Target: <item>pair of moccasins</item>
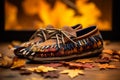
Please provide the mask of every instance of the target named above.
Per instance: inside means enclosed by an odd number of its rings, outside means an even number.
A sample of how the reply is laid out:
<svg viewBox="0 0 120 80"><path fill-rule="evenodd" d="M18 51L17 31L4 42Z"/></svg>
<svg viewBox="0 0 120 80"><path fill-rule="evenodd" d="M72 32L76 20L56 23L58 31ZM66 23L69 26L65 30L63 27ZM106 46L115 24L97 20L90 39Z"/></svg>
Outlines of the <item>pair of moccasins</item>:
<svg viewBox="0 0 120 80"><path fill-rule="evenodd" d="M29 41L25 42L19 46L16 47L14 51L14 54L18 57L26 58L32 61L49 62L55 62L59 61L70 60L78 58L87 57L99 54L103 49L103 40L101 35L99 31L96 26L91 26L87 28L82 29L82 28L81 24L77 24L77 25L69 27L66 26L61 29L57 29L51 26L47 26L46 29L38 29L32 36Z"/></svg>

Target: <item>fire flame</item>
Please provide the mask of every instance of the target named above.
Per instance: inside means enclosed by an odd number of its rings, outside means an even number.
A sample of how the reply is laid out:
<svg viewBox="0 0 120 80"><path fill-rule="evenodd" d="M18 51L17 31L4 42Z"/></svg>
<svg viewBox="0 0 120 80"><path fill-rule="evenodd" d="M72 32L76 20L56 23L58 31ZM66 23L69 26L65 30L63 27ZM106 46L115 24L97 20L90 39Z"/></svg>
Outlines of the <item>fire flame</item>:
<svg viewBox="0 0 120 80"><path fill-rule="evenodd" d="M60 28L64 26L71 26L75 25L79 23L83 25L83 28L93 25L97 25L100 30L111 30L111 23L108 21L103 21L99 18L103 15L101 12L97 7L95 4L96 3L90 2L88 3L89 0L76 0L74 5L75 5L78 11L81 15L76 15L76 14L75 10L70 8L60 0L56 0L55 4L53 8L52 9L49 3L48 3L44 0L25 0L22 2L22 6L24 13L30 16L34 15L38 15L38 17L42 20L38 21L33 21L33 24L35 24L34 29L38 29L39 28L44 27L49 24L50 24L57 28ZM18 24L17 17L17 15L18 9L14 6L8 2L5 2L5 9L6 17L5 26L6 30L24 30L24 27L20 26L20 24ZM29 31L30 29L30 27L26 27L28 28ZM31 29L33 29L32 27Z"/></svg>

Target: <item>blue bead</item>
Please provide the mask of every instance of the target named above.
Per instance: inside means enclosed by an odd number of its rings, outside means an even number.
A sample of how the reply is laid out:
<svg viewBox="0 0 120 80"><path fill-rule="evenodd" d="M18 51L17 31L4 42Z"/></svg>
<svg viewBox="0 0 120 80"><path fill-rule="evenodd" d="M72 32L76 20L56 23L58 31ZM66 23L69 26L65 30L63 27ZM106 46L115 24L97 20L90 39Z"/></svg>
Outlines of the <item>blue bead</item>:
<svg viewBox="0 0 120 80"><path fill-rule="evenodd" d="M64 50L67 50L67 46L65 44L64 46Z"/></svg>
<svg viewBox="0 0 120 80"><path fill-rule="evenodd" d="M67 46L70 51L71 48L70 43L68 43Z"/></svg>
<svg viewBox="0 0 120 80"><path fill-rule="evenodd" d="M91 47L94 43L94 42L89 36L88 41L89 39L89 44Z"/></svg>
<svg viewBox="0 0 120 80"><path fill-rule="evenodd" d="M92 37L90 37L90 40L93 44L94 42L94 41Z"/></svg>
<svg viewBox="0 0 120 80"><path fill-rule="evenodd" d="M70 49L73 49L74 48L74 44L72 43L68 44L70 45Z"/></svg>

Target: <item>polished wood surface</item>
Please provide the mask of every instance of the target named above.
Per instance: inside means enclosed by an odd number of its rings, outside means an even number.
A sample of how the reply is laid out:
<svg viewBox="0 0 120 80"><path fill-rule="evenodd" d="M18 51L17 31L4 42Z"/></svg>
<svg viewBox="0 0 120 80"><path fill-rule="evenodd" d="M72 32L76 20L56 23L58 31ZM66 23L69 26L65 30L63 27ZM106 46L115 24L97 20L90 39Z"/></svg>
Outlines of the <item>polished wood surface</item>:
<svg viewBox="0 0 120 80"><path fill-rule="evenodd" d="M85 75L80 75L72 79L68 76L66 75L68 74L60 74L59 78L47 78L43 79L40 74L33 73L30 75L20 75L20 71L18 70L12 70L4 68L0 68L0 80L120 80L120 62L112 62L109 64L113 64L117 66L117 69L103 70L99 70L95 68L91 69L86 69L85 71ZM107 45L104 45L105 49L109 49L120 50L120 42L111 42L107 43ZM0 43L0 52L4 53L5 54L9 54L13 52L9 51L8 46L10 43ZM27 64L27 66L36 66L41 64ZM59 70L63 70L66 68L64 67L58 67Z"/></svg>

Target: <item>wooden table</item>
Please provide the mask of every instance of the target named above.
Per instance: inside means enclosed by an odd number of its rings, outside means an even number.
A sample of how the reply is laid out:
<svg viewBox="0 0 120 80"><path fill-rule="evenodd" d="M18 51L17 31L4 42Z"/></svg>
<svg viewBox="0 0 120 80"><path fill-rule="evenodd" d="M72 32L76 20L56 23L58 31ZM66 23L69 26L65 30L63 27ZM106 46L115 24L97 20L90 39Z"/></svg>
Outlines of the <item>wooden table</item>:
<svg viewBox="0 0 120 80"><path fill-rule="evenodd" d="M30 75L21 75L19 74L19 70L12 70L4 68L0 68L0 80L116 80L120 80L120 62L113 62L110 64L114 64L118 67L117 69L107 70L90 69L85 70L85 75L80 75L72 79L68 76L66 75L68 74L60 74L59 78L47 78L43 79L43 77L41 77L41 75L34 73L33 73ZM111 42L106 45L104 45L106 49L109 49L120 50L120 42ZM9 43L0 43L0 52L7 54L5 53L11 53L8 49L8 44L11 44ZM28 66L32 66L39 65L41 64L28 64ZM66 68L62 67L57 68L60 70L64 70Z"/></svg>

